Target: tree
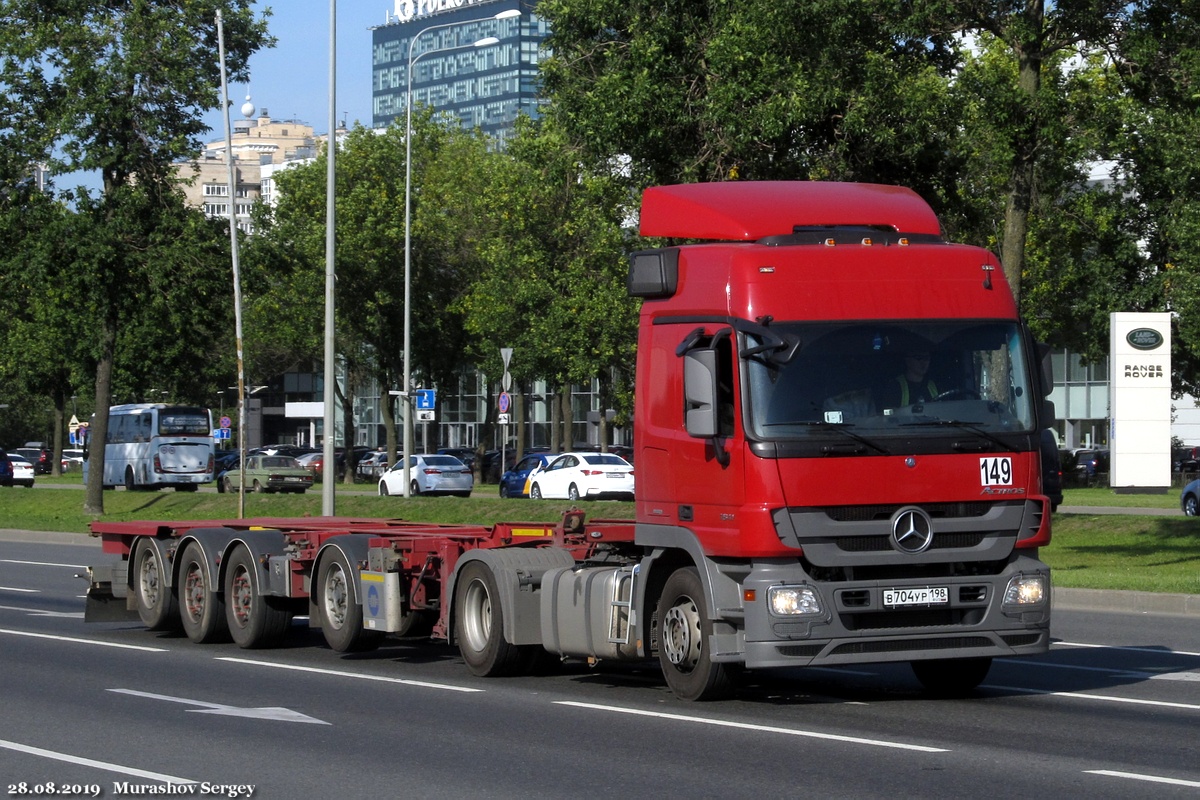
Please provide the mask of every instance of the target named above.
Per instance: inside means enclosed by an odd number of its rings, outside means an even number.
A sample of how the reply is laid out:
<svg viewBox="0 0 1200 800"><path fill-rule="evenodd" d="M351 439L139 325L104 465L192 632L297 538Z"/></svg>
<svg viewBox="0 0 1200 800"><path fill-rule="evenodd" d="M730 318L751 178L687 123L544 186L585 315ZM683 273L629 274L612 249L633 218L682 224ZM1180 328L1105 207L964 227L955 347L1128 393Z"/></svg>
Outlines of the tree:
<svg viewBox="0 0 1200 800"><path fill-rule="evenodd" d="M233 80L245 79L249 55L267 43L265 22L255 19L248 0L200 0L182 4L168 0L60 0L50 8L40 0L4 0L0 8L5 24L0 30L0 83L4 89L6 120L0 139L15 146L27 163L49 162L53 172L100 171L104 185L98 199L84 193L79 197L79 218L95 231L89 250L74 266L89 289L90 330L94 330L96 421L92 435L97 443L105 440L116 353L122 324L138 309L127 287L155 271L155 248L165 243L156 234L170 213L177 212L174 163L199 151L203 112L218 105L219 67L216 57L216 10L222 9L228 41L227 58ZM103 513L102 459L91 459L86 512Z"/></svg>
<svg viewBox="0 0 1200 800"><path fill-rule="evenodd" d="M510 372L521 383L541 378L561 390L598 379L603 401L628 404L628 396L617 391L617 376L631 371L634 358L637 305L628 298L625 287L627 241L622 227L633 199L626 179L611 168L590 169L578 149L572 146L552 119L537 123L523 122L509 148L511 159L491 175L480 211L488 218L491 234L483 243L482 271L460 300L468 329L476 338L476 356L489 374L501 375L500 347L514 348ZM551 438L572 445L568 432ZM570 420L569 408L558 419Z"/></svg>
<svg viewBox="0 0 1200 800"><path fill-rule="evenodd" d="M337 177L337 349L346 360L347 374L373 375L383 392L400 384L404 366L405 129L398 124L378 132L356 126L339 147ZM449 385L464 362L465 337L454 300L473 279L479 257L476 246L478 220L473 210L481 194L480 182L491 158L485 139L425 110L413 115L413 153L411 253L413 372L437 384ZM326 164L323 153L313 162L279 174L280 201L264 219L252 253L257 266L247 294L252 307L283 301L304 303L300 287L312 285L323 264ZM320 329L311 309L298 317L314 322L293 327L294 353L311 344L307 331ZM389 405L384 404L389 456L394 462L397 438ZM280 281L292 281L290 290L281 290ZM254 286L268 290L262 296Z"/></svg>
<svg viewBox="0 0 1200 800"><path fill-rule="evenodd" d="M550 55L542 64L543 79L554 114L570 139L599 162L618 154L628 155L635 184L744 179L803 179L866 180L909 184L926 196L936 195L955 125L944 77L954 64L946 42L905 27L891 0L760 0L694 3L689 0L601 0L542 0L538 10L551 21Z"/></svg>

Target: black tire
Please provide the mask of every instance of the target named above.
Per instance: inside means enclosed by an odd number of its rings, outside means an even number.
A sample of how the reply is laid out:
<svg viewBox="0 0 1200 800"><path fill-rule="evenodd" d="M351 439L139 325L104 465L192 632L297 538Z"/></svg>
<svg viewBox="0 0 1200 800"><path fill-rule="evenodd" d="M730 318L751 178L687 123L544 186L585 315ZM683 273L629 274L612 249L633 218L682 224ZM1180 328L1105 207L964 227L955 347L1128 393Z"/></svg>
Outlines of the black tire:
<svg viewBox="0 0 1200 800"><path fill-rule="evenodd" d="M543 648L522 647L506 642L503 633L503 607L495 576L486 564L476 561L467 564L460 573L456 582L455 597L456 636L460 652L469 670L475 675L482 677L497 677L514 675L528 669L531 662L530 653Z"/></svg>
<svg viewBox="0 0 1200 800"><path fill-rule="evenodd" d="M501 483L498 489L499 497L502 499L506 499L510 497L505 484Z"/></svg>
<svg viewBox="0 0 1200 800"><path fill-rule="evenodd" d="M275 598L265 596L260 593L260 577L258 573L258 564L244 546L238 546L225 565L224 591L227 623L233 641L244 649L275 647L290 627L291 613Z"/></svg>
<svg viewBox="0 0 1200 800"><path fill-rule="evenodd" d="M542 495L539 484L535 483L531 485L530 492L530 498L536 500L542 500Z"/></svg>
<svg viewBox="0 0 1200 800"><path fill-rule="evenodd" d="M677 569L667 580L661 594L657 611L659 640L658 645L660 665L669 688L679 698L690 701L719 699L729 696L735 687L733 671L724 664L712 662L708 644L713 632L713 623L708 617L705 595L698 571L693 567Z"/></svg>
<svg viewBox="0 0 1200 800"><path fill-rule="evenodd" d="M413 480L410 484L410 496L416 497L421 494L417 481Z"/></svg>
<svg viewBox="0 0 1200 800"><path fill-rule="evenodd" d="M194 492L198 490L198 485L194 484L179 484L174 486L174 490L177 492Z"/></svg>
<svg viewBox="0 0 1200 800"><path fill-rule="evenodd" d="M992 658L964 658L960 659L940 659L912 661L910 665L916 677L928 693L938 697L960 697L972 693L986 677L992 662Z"/></svg>
<svg viewBox="0 0 1200 800"><path fill-rule="evenodd" d="M159 551L149 539L143 538L138 540L134 550L134 564L133 585L139 617L150 631L178 630L180 623L177 600L171 588L165 583L170 566L162 562Z"/></svg>
<svg viewBox="0 0 1200 800"><path fill-rule="evenodd" d="M252 486L255 493L260 494L266 493L266 488L256 479L255 479Z"/></svg>
<svg viewBox="0 0 1200 800"><path fill-rule="evenodd" d="M1196 495L1189 494L1184 498L1183 511L1185 515L1192 517L1200 516L1200 502Z"/></svg>
<svg viewBox="0 0 1200 800"><path fill-rule="evenodd" d="M137 489L134 473L132 467L127 467L125 472L124 483L125 489L128 491L133 491Z"/></svg>
<svg viewBox="0 0 1200 800"><path fill-rule="evenodd" d="M380 481L378 487L378 494L381 496L389 496L389 491L385 482Z"/></svg>
<svg viewBox="0 0 1200 800"><path fill-rule="evenodd" d="M579 501L580 497L580 493L577 486L572 482L568 490L568 499L572 501Z"/></svg>
<svg viewBox="0 0 1200 800"><path fill-rule="evenodd" d="M225 491L228 493L234 493L237 491L234 487L230 478L227 476L223 479L224 483Z"/></svg>
<svg viewBox="0 0 1200 800"><path fill-rule="evenodd" d="M364 629L362 607L355 599L353 587L357 580L357 574L341 551L334 551L322 561L318 576L316 599L323 637L330 648L338 652L359 652L377 648L383 636L377 632Z"/></svg>
<svg viewBox="0 0 1200 800"><path fill-rule="evenodd" d="M226 614L223 594L216 589L208 573L208 567L201 548L196 542L190 542L180 558L179 584L178 595L182 628L190 640L200 644L227 641L230 637Z"/></svg>
<svg viewBox="0 0 1200 800"><path fill-rule="evenodd" d="M456 493L456 496L463 498L467 498L471 497L472 491L465 491Z"/></svg>

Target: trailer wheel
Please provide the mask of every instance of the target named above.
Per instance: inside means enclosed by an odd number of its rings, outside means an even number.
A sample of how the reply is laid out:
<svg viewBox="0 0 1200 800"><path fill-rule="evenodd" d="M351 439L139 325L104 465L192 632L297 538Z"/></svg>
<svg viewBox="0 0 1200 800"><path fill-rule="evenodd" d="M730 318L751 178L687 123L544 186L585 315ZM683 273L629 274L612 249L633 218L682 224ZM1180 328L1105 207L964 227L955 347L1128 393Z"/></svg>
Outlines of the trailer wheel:
<svg viewBox="0 0 1200 800"><path fill-rule="evenodd" d="M463 568L457 580L455 595L456 630L460 652L468 668L473 674L483 677L497 677L518 674L529 667L531 651L543 648L520 647L507 642L503 635L503 607L495 576L487 565L476 561L468 564Z"/></svg>
<svg viewBox="0 0 1200 800"><path fill-rule="evenodd" d="M964 658L960 659L940 659L911 661L910 665L916 677L928 693L940 697L960 697L971 693L985 679L992 662L992 658Z"/></svg>
<svg viewBox="0 0 1200 800"><path fill-rule="evenodd" d="M206 579L205 561L200 546L195 542L190 542L183 552L180 568L179 597L182 627L185 633L191 641L202 644L230 640L223 595L213 589Z"/></svg>
<svg viewBox="0 0 1200 800"><path fill-rule="evenodd" d="M177 600L170 587L166 585L166 571L170 567L160 561L159 551L149 539L141 538L135 548L134 559L134 586L138 615L150 631L177 630L180 623Z"/></svg>
<svg viewBox="0 0 1200 800"><path fill-rule="evenodd" d="M658 606L659 632L659 661L668 686L675 695L685 700L712 700L728 696L734 688L733 673L726 665L712 662L708 642L713 632L712 622L708 617L703 587L697 569L690 567L677 570L666 580Z"/></svg>
<svg viewBox="0 0 1200 800"><path fill-rule="evenodd" d="M350 652L370 650L378 646L382 638L378 632L363 629L362 606L354 601L353 583L355 574L343 552L335 551L321 563L317 588L318 605L323 636L330 648L338 652Z"/></svg>
<svg viewBox="0 0 1200 800"><path fill-rule="evenodd" d="M244 649L273 647L281 641L291 623L291 612L279 605L277 600L258 593L257 564L246 547L238 546L228 561L224 583L227 624L234 642Z"/></svg>

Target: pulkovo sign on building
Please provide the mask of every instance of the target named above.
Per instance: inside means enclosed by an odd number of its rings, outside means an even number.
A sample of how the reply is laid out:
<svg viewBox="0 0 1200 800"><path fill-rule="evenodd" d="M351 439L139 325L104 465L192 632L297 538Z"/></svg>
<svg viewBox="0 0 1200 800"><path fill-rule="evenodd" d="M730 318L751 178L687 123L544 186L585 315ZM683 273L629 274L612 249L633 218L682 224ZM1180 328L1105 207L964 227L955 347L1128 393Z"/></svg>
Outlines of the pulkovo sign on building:
<svg viewBox="0 0 1200 800"><path fill-rule="evenodd" d="M443 12L455 10L471 6L486 5L494 2L497 0L396 0L394 6L394 14L400 23L405 23L423 17Z"/></svg>
<svg viewBox="0 0 1200 800"><path fill-rule="evenodd" d="M1110 315L1110 350L1112 361L1110 373L1110 485L1118 492L1165 492L1170 486L1171 363L1170 358L1170 315L1166 313L1115 313Z"/></svg>

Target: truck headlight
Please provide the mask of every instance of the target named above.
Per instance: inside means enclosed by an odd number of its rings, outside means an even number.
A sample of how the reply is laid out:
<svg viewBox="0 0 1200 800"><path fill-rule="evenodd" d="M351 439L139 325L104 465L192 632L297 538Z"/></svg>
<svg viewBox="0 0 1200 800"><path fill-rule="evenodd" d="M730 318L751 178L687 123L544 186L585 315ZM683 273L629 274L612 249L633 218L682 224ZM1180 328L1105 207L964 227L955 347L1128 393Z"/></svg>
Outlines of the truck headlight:
<svg viewBox="0 0 1200 800"><path fill-rule="evenodd" d="M1042 604L1047 596L1047 587L1045 575L1018 575L1010 579L1005 592L1003 602L1004 606L1023 606Z"/></svg>
<svg viewBox="0 0 1200 800"><path fill-rule="evenodd" d="M823 612L819 596L814 588L806 586L777 586L769 588L768 595L769 607L772 614L780 616L788 616L822 614Z"/></svg>

